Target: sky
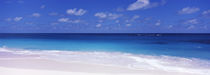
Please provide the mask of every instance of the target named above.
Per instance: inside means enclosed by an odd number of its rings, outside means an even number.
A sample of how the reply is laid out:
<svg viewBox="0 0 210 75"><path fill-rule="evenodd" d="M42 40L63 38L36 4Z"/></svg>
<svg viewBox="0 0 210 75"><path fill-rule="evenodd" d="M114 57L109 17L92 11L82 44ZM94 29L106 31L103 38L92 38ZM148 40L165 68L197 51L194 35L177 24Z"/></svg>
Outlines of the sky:
<svg viewBox="0 0 210 75"><path fill-rule="evenodd" d="M210 33L210 0L0 0L0 33Z"/></svg>

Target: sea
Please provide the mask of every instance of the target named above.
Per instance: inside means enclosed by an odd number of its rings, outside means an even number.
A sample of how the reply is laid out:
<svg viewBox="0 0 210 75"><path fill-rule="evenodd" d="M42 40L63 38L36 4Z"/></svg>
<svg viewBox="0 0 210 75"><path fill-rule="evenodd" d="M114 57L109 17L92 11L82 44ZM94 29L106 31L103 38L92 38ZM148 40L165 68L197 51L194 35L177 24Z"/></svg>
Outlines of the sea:
<svg viewBox="0 0 210 75"><path fill-rule="evenodd" d="M202 75L210 75L210 34L198 33L0 33L0 58L6 58L29 57L35 57L55 60L69 62L73 61L76 62L83 62L99 64L108 65L114 65L127 67L133 69L144 69L153 70L157 69L160 70L186 72Z"/></svg>

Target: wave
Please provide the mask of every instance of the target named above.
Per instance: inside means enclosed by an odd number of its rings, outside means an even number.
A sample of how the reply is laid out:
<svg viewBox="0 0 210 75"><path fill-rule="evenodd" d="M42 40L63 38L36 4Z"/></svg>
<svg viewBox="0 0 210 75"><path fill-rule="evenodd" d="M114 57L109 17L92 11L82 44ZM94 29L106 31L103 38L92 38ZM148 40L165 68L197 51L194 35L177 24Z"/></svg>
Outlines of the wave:
<svg viewBox="0 0 210 75"><path fill-rule="evenodd" d="M209 60L205 60L194 58L187 58L170 56L166 56L162 55L163 56L158 56L135 54L126 53L114 52L91 52L79 51L51 50L32 50L18 49L14 49L5 47L1 47L3 48L0 48L0 58L23 58L21 57L28 58L36 58L47 59L65 62L82 62L98 64L105 65L117 66L126 67L131 69L142 70L162 70L170 72L182 72L195 74L204 75L209 75L210 73L210 62Z"/></svg>

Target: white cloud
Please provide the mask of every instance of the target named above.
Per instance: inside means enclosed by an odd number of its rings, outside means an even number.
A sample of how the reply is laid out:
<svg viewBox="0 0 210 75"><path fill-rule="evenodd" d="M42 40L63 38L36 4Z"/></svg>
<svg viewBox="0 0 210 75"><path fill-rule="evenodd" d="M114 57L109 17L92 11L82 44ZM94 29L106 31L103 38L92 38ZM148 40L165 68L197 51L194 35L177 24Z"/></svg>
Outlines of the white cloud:
<svg viewBox="0 0 210 75"><path fill-rule="evenodd" d="M206 10L208 11L205 11L201 14L203 15L210 14L210 10Z"/></svg>
<svg viewBox="0 0 210 75"><path fill-rule="evenodd" d="M49 13L50 16L55 16L59 14L55 12L54 12Z"/></svg>
<svg viewBox="0 0 210 75"><path fill-rule="evenodd" d="M66 12L67 14L72 15L80 16L84 15L87 11L83 9L79 9L76 8L72 9L68 9Z"/></svg>
<svg viewBox="0 0 210 75"><path fill-rule="evenodd" d="M71 20L68 18L60 18L59 17L58 22L69 23L80 23L82 21L80 20Z"/></svg>
<svg viewBox="0 0 210 75"><path fill-rule="evenodd" d="M43 9L47 6L44 5L40 5L42 6L39 8Z"/></svg>
<svg viewBox="0 0 210 75"><path fill-rule="evenodd" d="M131 11L141 9L146 7L150 4L149 0L137 0L137 1L133 3L128 6L127 10Z"/></svg>
<svg viewBox="0 0 210 75"><path fill-rule="evenodd" d="M23 17L15 17L13 20L17 22L23 19Z"/></svg>
<svg viewBox="0 0 210 75"><path fill-rule="evenodd" d="M168 28L170 29L174 27L173 25L169 25Z"/></svg>
<svg viewBox="0 0 210 75"><path fill-rule="evenodd" d="M160 26L161 22L159 19L155 24L156 26Z"/></svg>
<svg viewBox="0 0 210 75"><path fill-rule="evenodd" d="M133 15L133 16L125 20L125 22L128 22L126 23L131 22L129 23L133 22L137 22L137 19L141 17L138 15Z"/></svg>
<svg viewBox="0 0 210 75"><path fill-rule="evenodd" d="M96 27L101 27L102 25L101 24L97 24Z"/></svg>
<svg viewBox="0 0 210 75"><path fill-rule="evenodd" d="M39 17L42 16L38 13L33 13L32 16L35 17Z"/></svg>
<svg viewBox="0 0 210 75"><path fill-rule="evenodd" d="M131 26L131 24L126 24L126 26Z"/></svg>
<svg viewBox="0 0 210 75"><path fill-rule="evenodd" d="M189 25L191 26L187 27L187 29L192 29L196 27L193 25Z"/></svg>
<svg viewBox="0 0 210 75"><path fill-rule="evenodd" d="M122 16L122 14L118 14L110 13L108 15L110 20L111 19L116 19Z"/></svg>
<svg viewBox="0 0 210 75"><path fill-rule="evenodd" d="M98 20L98 22L103 23L101 22L105 22L102 20Z"/></svg>
<svg viewBox="0 0 210 75"><path fill-rule="evenodd" d="M131 20L135 20L141 17L138 15L134 15L131 19Z"/></svg>
<svg viewBox="0 0 210 75"><path fill-rule="evenodd" d="M121 21L117 20L116 19L115 23L119 23Z"/></svg>
<svg viewBox="0 0 210 75"><path fill-rule="evenodd" d="M80 20L69 20L69 23L80 23L82 21Z"/></svg>
<svg viewBox="0 0 210 75"><path fill-rule="evenodd" d="M191 7L187 7L183 8L179 11L177 12L180 14L191 14L199 11L200 9L201 8Z"/></svg>
<svg viewBox="0 0 210 75"><path fill-rule="evenodd" d="M205 17L210 17L210 10L207 10L203 12L202 15Z"/></svg>
<svg viewBox="0 0 210 75"><path fill-rule="evenodd" d="M141 16L138 15L134 15L132 19L137 19Z"/></svg>
<svg viewBox="0 0 210 75"><path fill-rule="evenodd" d="M129 22L129 20L125 20L125 22Z"/></svg>
<svg viewBox="0 0 210 75"><path fill-rule="evenodd" d="M149 5L145 7L145 9L155 7L162 5L165 5L166 4L166 0L161 0L161 2L153 2L149 4Z"/></svg>
<svg viewBox="0 0 210 75"><path fill-rule="evenodd" d="M58 25L60 23L54 22L52 22L51 25Z"/></svg>
<svg viewBox="0 0 210 75"><path fill-rule="evenodd" d="M127 8L128 11L132 11L142 9L146 9L159 6L164 5L166 4L166 0L162 0L159 2L150 2L150 0L137 0L137 1L129 5Z"/></svg>
<svg viewBox="0 0 210 75"><path fill-rule="evenodd" d="M107 16L107 14L102 12L98 12L97 14L96 12L94 16L101 18L106 18Z"/></svg>
<svg viewBox="0 0 210 75"><path fill-rule="evenodd" d="M184 24L198 24L199 23L197 19L192 19L185 21Z"/></svg>
<svg viewBox="0 0 210 75"><path fill-rule="evenodd" d="M206 25L201 28L208 29L208 26Z"/></svg>
<svg viewBox="0 0 210 75"><path fill-rule="evenodd" d="M58 22L68 22L69 20L69 18L60 18L59 17Z"/></svg>
<svg viewBox="0 0 210 75"><path fill-rule="evenodd" d="M96 13L94 16L101 18L104 18L113 19L111 20L116 19L122 16L122 14L109 13L99 12L100 13Z"/></svg>

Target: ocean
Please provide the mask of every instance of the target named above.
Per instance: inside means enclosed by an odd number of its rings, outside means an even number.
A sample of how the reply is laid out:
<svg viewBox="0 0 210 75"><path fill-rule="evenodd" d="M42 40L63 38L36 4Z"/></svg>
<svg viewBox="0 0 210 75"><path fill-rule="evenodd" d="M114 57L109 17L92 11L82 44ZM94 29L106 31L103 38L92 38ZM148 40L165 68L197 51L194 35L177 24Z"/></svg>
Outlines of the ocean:
<svg viewBox="0 0 210 75"><path fill-rule="evenodd" d="M159 69L173 71L183 71L183 69L190 72L210 74L210 34L185 34L153 33L135 33L129 34L119 33L117 34L113 33L90 34L86 33L82 34L76 33L2 33L0 36L0 58L7 57L26 57L35 56L43 58L66 61L73 61L95 63L100 64L126 66L135 69Z"/></svg>
<svg viewBox="0 0 210 75"><path fill-rule="evenodd" d="M0 34L0 45L1 47L5 46L9 48L18 48L22 49L39 50L57 50L78 51L96 51L115 52L121 52L138 54L155 55L165 55L182 57L193 58L210 59L210 34Z"/></svg>

